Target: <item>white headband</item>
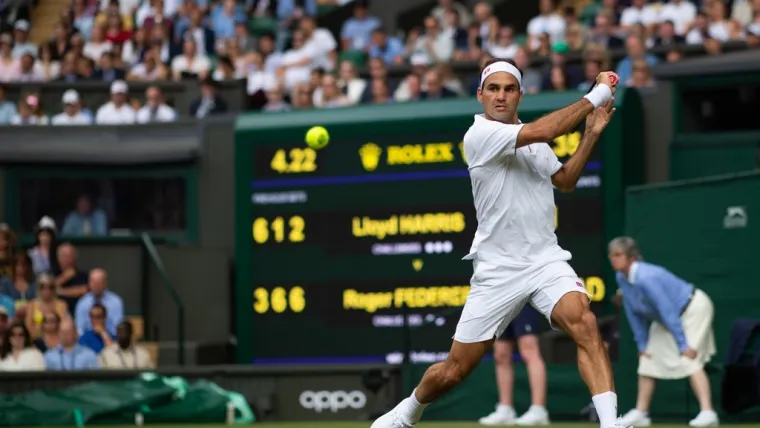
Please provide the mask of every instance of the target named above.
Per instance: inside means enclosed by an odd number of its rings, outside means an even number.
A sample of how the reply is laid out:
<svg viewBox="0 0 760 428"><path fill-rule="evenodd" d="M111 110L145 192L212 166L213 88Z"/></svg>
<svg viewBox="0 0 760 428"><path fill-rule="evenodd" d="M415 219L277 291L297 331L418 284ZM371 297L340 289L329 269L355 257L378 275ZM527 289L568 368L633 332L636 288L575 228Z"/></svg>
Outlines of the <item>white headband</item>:
<svg viewBox="0 0 760 428"><path fill-rule="evenodd" d="M490 65L483 70L481 78L480 85L482 87L486 79L491 75L498 72L505 72L512 75L517 79L521 91L522 93L521 73L516 67L509 63L505 61L499 61Z"/></svg>

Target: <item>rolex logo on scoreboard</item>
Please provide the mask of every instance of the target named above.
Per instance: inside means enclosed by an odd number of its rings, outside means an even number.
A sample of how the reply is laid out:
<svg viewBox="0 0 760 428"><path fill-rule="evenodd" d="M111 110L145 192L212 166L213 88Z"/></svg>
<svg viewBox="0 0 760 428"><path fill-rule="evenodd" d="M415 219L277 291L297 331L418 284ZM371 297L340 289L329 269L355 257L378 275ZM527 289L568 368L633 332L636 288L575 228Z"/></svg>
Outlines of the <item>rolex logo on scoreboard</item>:
<svg viewBox="0 0 760 428"><path fill-rule="evenodd" d="M367 171L374 171L377 167L379 163L382 152L383 151L381 147L371 142L363 145L359 150L359 156L360 156L363 168Z"/></svg>

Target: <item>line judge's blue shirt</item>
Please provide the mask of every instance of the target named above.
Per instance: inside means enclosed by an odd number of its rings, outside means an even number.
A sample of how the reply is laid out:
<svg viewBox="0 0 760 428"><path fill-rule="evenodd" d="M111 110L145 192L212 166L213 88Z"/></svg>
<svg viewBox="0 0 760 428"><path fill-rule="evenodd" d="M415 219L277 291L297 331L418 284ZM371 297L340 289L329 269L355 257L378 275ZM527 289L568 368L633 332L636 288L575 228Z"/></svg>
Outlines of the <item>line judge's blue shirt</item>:
<svg viewBox="0 0 760 428"><path fill-rule="evenodd" d="M693 286L664 268L653 264L637 261L631 267L628 277L618 272L616 278L623 294L623 303L626 315L633 332L635 341L640 352L644 352L647 347L650 322L655 321L666 327L674 337L680 352L686 351L688 347L682 324L681 315L686 306L689 302L694 291Z"/></svg>
<svg viewBox="0 0 760 428"><path fill-rule="evenodd" d="M68 351L59 345L58 347L47 350L44 355L46 366L48 370L68 371L97 369L99 366L96 353L89 348L81 345L77 345Z"/></svg>

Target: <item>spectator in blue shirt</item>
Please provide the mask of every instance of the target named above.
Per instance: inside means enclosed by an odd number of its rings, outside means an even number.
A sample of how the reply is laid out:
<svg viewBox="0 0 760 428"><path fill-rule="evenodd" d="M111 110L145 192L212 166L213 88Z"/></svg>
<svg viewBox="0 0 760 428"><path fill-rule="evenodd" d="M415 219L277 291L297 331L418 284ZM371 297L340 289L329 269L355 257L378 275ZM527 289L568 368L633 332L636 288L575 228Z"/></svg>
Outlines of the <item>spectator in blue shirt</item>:
<svg viewBox="0 0 760 428"><path fill-rule="evenodd" d="M375 17L368 15L367 7L363 0L357 0L354 6L353 17L345 21L342 27L341 34L341 44L343 50L353 50L366 51L369 46L373 31L378 28L381 24L380 20Z"/></svg>
<svg viewBox="0 0 760 428"><path fill-rule="evenodd" d="M103 348L112 344L116 337L107 330L105 325L107 317L107 312L106 307L99 303L95 303L91 308L89 312L90 322L92 328L85 331L79 339L79 344L87 347L91 349L97 354L101 352Z"/></svg>
<svg viewBox="0 0 760 428"><path fill-rule="evenodd" d="M34 273L32 269L32 263L30 258L26 252L20 251L15 254L15 260L12 277L0 277L0 295L4 295L13 299L15 306L20 309L26 306L27 302L32 300L36 297L37 285Z"/></svg>
<svg viewBox="0 0 760 428"><path fill-rule="evenodd" d="M372 33L372 37L369 49L369 58L379 58L383 60L388 66L404 64L405 46L402 41L394 37L389 37L383 28L376 28Z"/></svg>
<svg viewBox="0 0 760 428"><path fill-rule="evenodd" d="M288 26L294 21L299 19L303 16L309 16L314 17L317 13L317 0L304 0L300 2L296 0L277 0L277 5L276 14L278 21L283 21L282 23ZM298 3L302 3L303 7L299 6Z"/></svg>
<svg viewBox="0 0 760 428"><path fill-rule="evenodd" d="M77 235L78 236L103 236L107 234L108 230L107 219L105 213L101 210L97 208L93 209L92 202L88 195L82 195L77 199L76 210L72 212L66 217L62 230L62 235L67 236Z"/></svg>
<svg viewBox="0 0 760 428"><path fill-rule="evenodd" d="M107 289L108 285L108 280L106 271L102 269L93 269L90 273L88 284L90 291L80 298L76 305L75 314L75 320L79 334L84 334L85 331L94 329L90 317L90 311L97 304L101 305L106 309L105 328L113 337L116 333L116 327L122 321L124 314L123 303L121 298L116 294Z"/></svg>
<svg viewBox="0 0 760 428"><path fill-rule="evenodd" d="M46 366L48 370L66 371L83 370L90 370L99 368L96 353L89 348L78 344L77 339L78 335L73 321L69 318L66 318L61 321L59 334L61 344L55 348L49 349L44 354Z"/></svg>
<svg viewBox="0 0 760 428"><path fill-rule="evenodd" d="M637 35L631 34L626 39L626 48L628 56L621 60L617 67L616 72L618 75L622 84L626 84L633 77L633 62L638 59L645 60L647 64L651 67L658 63L659 61L656 56L647 53L643 40Z"/></svg>
<svg viewBox="0 0 760 428"><path fill-rule="evenodd" d="M5 125L9 124L11 120L17 113L16 104L6 100L6 90L4 86L0 83L0 125ZM7 44L12 44L9 35L0 36L0 44L6 43Z"/></svg>
<svg viewBox="0 0 760 428"><path fill-rule="evenodd" d="M211 15L212 28L216 37L226 39L235 37L235 26L237 21L245 21L245 16L242 4L238 6L234 0L224 0L224 2L213 9ZM214 52L207 52L207 55L212 55Z"/></svg>
<svg viewBox="0 0 760 428"><path fill-rule="evenodd" d="M702 291L660 266L644 262L634 239L627 237L618 237L611 241L608 248L611 265L616 272L617 282L622 291L624 309L635 339L639 353L638 372L639 376L637 406L623 416L621 426L647 426L651 424L648 413L656 379L680 379L688 377L699 403L701 412L688 424L693 427L718 426L718 417L712 406L709 380L704 370L704 366L716 352L714 336L712 327L714 308L710 298Z"/></svg>

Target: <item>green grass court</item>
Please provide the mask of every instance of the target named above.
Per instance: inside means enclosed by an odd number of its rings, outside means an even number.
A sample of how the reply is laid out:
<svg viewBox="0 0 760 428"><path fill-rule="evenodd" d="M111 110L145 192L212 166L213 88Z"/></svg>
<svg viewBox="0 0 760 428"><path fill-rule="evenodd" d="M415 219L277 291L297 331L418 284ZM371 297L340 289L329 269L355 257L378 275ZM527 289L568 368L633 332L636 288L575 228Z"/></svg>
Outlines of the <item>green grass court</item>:
<svg viewBox="0 0 760 428"><path fill-rule="evenodd" d="M368 428L372 423L352 422L347 423L337 422L327 423L323 422L321 423L268 423L256 424L260 428L305 428L309 427L322 428ZM474 422L430 422L428 423L422 423L414 427L425 428L483 428L484 426ZM586 423L557 423L549 426L560 428L589 428L598 427L598 424ZM682 424L653 424L651 428L679 428L688 427L687 423ZM741 427L742 428L760 428L760 424L748 424L746 425L721 425L721 428Z"/></svg>
<svg viewBox="0 0 760 428"><path fill-rule="evenodd" d="M260 428L369 428L372 422L326 422L272 423L255 423L250 426ZM417 428L484 428L476 422L429 422L420 424L414 427ZM163 428L229 428L230 426L221 424L217 425L209 424L154 424L146 424L145 427L153 426ZM592 423L558 423L550 425L550 427L563 428L591 428L598 427L598 424ZM719 428L760 428L760 423L754 423L752 424L722 424ZM651 428L680 428L689 427L685 421L683 424L653 424ZM134 428L134 425L111 426L96 427L88 425L87 428ZM232 425L235 426L244 426L242 425Z"/></svg>

